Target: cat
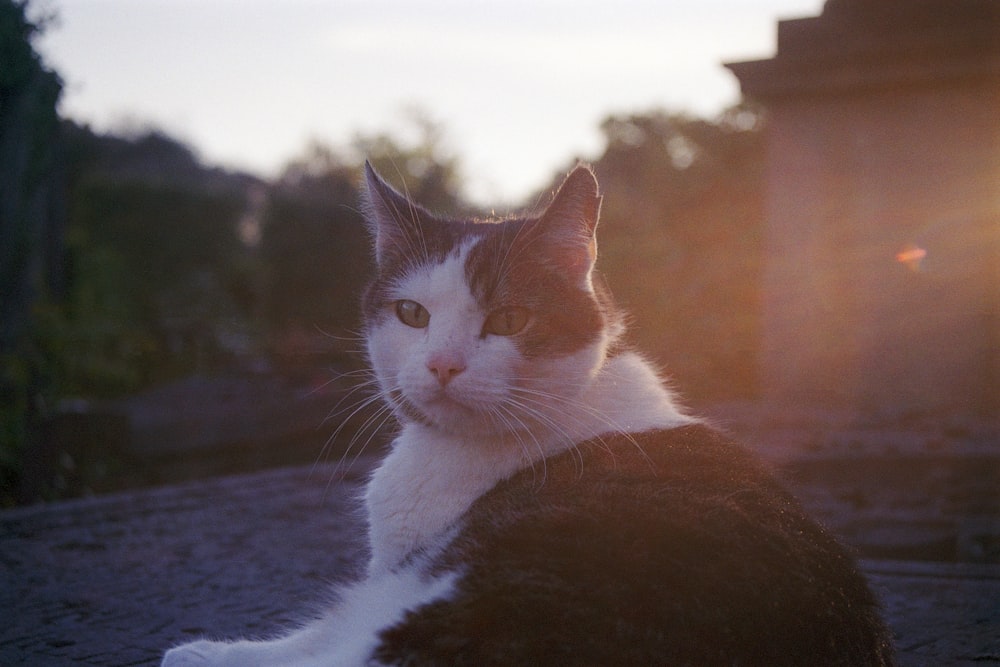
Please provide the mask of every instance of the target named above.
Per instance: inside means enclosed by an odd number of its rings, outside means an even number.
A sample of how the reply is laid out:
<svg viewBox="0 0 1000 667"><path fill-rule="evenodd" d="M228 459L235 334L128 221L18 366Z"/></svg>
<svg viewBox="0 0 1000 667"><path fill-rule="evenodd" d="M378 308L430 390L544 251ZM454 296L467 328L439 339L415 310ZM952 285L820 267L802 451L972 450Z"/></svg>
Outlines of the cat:
<svg viewBox="0 0 1000 667"><path fill-rule="evenodd" d="M501 220L460 220L438 217L394 189L366 165L368 223L373 237L377 274L363 298L366 350L382 398L398 419L398 434L364 490L371 558L361 580L342 589L334 609L297 632L272 641L196 642L167 651L162 665L329 667L347 665L891 665L895 658L876 599L846 549L815 523L749 452L681 408L649 363L622 343L624 322L594 268L601 196L595 175L585 164L571 171L542 214Z"/></svg>

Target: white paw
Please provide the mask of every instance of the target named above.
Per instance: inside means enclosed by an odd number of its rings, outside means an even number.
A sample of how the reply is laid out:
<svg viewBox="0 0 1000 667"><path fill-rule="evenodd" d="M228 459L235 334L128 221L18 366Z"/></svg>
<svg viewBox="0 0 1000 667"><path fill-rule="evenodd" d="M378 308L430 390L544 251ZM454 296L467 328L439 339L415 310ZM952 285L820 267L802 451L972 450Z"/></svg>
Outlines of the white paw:
<svg viewBox="0 0 1000 667"><path fill-rule="evenodd" d="M226 665L225 656L229 645L225 643L200 640L177 647L166 652L160 667L222 667Z"/></svg>

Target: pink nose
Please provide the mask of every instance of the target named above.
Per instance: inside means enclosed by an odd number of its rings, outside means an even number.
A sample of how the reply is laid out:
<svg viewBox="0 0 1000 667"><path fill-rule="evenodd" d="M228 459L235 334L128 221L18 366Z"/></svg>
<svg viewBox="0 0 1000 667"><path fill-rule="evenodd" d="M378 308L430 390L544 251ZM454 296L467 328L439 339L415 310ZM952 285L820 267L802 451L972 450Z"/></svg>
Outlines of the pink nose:
<svg viewBox="0 0 1000 667"><path fill-rule="evenodd" d="M442 387L447 385L454 377L465 370L466 366L463 359L455 355L445 354L439 354L431 357L427 363L428 370L436 376L438 381Z"/></svg>

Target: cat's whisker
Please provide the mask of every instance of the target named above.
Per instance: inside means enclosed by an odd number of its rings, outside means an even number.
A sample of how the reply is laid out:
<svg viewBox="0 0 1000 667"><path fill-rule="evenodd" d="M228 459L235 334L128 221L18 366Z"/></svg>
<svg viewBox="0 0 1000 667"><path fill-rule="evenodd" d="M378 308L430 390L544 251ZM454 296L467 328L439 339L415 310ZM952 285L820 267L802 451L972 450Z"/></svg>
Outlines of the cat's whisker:
<svg viewBox="0 0 1000 667"><path fill-rule="evenodd" d="M582 419L575 418L567 420L564 419L571 416L562 411L559 419L546 414L545 409L552 409L549 402L539 401L540 409L532 411L537 422L554 434L562 445L558 450L569 452L577 464L577 473L582 475L584 458L580 448L580 443L577 436L570 431L568 426L564 425L563 420L580 423ZM589 439L599 441L604 447L604 440L599 435ZM524 404L523 398L520 403Z"/></svg>
<svg viewBox="0 0 1000 667"><path fill-rule="evenodd" d="M339 441L342 432L348 424L352 424L355 416L366 413L375 405L375 413L388 409L378 396L373 396L357 402L354 406L332 433L328 436L316 458L314 466L324 461ZM370 419L370 414L354 431L345 449L348 451L355 441L359 438Z"/></svg>
<svg viewBox="0 0 1000 667"><path fill-rule="evenodd" d="M358 403L352 403L347 407L342 409L341 406L347 401L351 399L358 393L363 392L370 391L372 387L376 387L376 391L371 393L378 394L377 388L378 384L377 379L373 378L362 382L355 382L340 398L330 410L321 423L321 426L331 419L340 415L346 410L353 408ZM365 396L361 400L368 400L369 396Z"/></svg>
<svg viewBox="0 0 1000 667"><path fill-rule="evenodd" d="M356 352L362 350L365 342L365 337L363 331L359 330L346 330L347 336L339 335L328 331L317 324L313 324L314 330L326 338L339 342L346 342L354 344L359 344L362 346L356 350L351 350Z"/></svg>
<svg viewBox="0 0 1000 667"><path fill-rule="evenodd" d="M319 460L323 458L336 441L338 435L345 425L350 422L354 415L366 410L373 405L377 406L356 429L345 447L330 478L330 484L339 474L352 468L377 436L382 433L385 426L393 417L393 410L391 404L382 397L381 393L376 393L359 402L351 413L328 439L320 455ZM367 434L359 448L357 443ZM350 463L346 462L350 456Z"/></svg>
<svg viewBox="0 0 1000 667"><path fill-rule="evenodd" d="M357 384L352 379L355 377L374 377L374 373L369 369L354 369L346 371L331 370L330 378L324 382L311 388L306 395L314 395L324 390L332 384L346 380L351 380L351 385Z"/></svg>
<svg viewBox="0 0 1000 667"><path fill-rule="evenodd" d="M530 465L533 475L536 479L535 463L541 460L542 468L542 485L547 478L547 469L545 451L532 429L512 410L504 404L499 404L494 409L496 413L503 416L503 420L508 426L506 433L516 441L526 461ZM521 434L526 433L531 439L538 454L537 456L533 456Z"/></svg>
<svg viewBox="0 0 1000 667"><path fill-rule="evenodd" d="M559 438L572 439L572 437L567 429L560 421L545 412L545 405L540 403L534 403L530 396L527 400L512 395L507 397L503 403L507 406L512 406L523 413L533 421L546 428ZM530 425L519 419L523 428L529 431L533 430Z"/></svg>
<svg viewBox="0 0 1000 667"><path fill-rule="evenodd" d="M550 393L549 392L522 392L523 396L550 410L554 404L560 407L560 418L556 419L539 411L535 411L536 419L551 430L560 429L558 434L582 465L583 457L579 450L578 436L571 433L562 425L563 421L575 422L582 425L593 422L608 424L608 429L593 429L587 440L596 444L609 453L613 454L605 439L606 435L622 434L630 441L638 445L630 435L601 412L576 400ZM579 410L580 414L573 416L571 410ZM538 396L544 397L545 401L537 401Z"/></svg>
<svg viewBox="0 0 1000 667"><path fill-rule="evenodd" d="M641 454L646 455L643 449L627 427L610 415L578 399L572 398L551 392L534 389L522 386L518 386L513 390L519 394L536 396L551 402L558 403L565 408L580 410L585 417L592 417L595 421L608 426L607 435L620 435L624 437L636 447ZM591 438L606 448L602 433L598 433Z"/></svg>
<svg viewBox="0 0 1000 667"><path fill-rule="evenodd" d="M508 397L505 401L506 405L513 406L523 413L533 421L553 434L556 440L563 444L558 449L575 449L577 443L572 435L560 421L547 414L542 408L537 408L526 402L513 397ZM530 425L524 423L522 419L518 418L519 423L523 425L525 430L535 441L538 446L540 456L543 461L551 452L542 447Z"/></svg>
<svg viewBox="0 0 1000 667"><path fill-rule="evenodd" d="M377 405L377 411L388 410L392 410L382 399L381 395L376 393L353 403L346 415L330 437L331 441L335 440L340 434L340 433L357 415L362 414L373 405ZM356 434L363 431L370 418L369 416L356 430Z"/></svg>
<svg viewBox="0 0 1000 667"><path fill-rule="evenodd" d="M345 449L328 481L324 495L324 500L331 486L341 472L345 473L353 468L372 442L383 430L385 426L392 418L392 409L384 403L378 410L374 412L356 432ZM357 443L358 437L367 430L368 436L352 456L349 463L344 464Z"/></svg>
<svg viewBox="0 0 1000 667"><path fill-rule="evenodd" d="M357 415L362 413L374 405L378 405L375 414L392 411L384 398L377 379L372 376L372 379L357 383L342 397L323 421L324 424L333 418L340 417L340 423L327 439L319 453L315 462L313 468L321 462L337 440L341 432ZM345 450L345 456L367 427L372 419L370 415L355 432ZM346 405L343 404L359 393L363 394L360 398Z"/></svg>

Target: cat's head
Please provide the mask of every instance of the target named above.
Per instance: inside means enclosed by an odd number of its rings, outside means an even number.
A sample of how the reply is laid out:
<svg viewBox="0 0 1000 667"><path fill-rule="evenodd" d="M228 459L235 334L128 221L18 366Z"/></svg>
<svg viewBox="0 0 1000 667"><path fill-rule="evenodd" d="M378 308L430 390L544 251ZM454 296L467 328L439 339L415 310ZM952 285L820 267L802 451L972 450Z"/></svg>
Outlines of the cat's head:
<svg viewBox="0 0 1000 667"><path fill-rule="evenodd" d="M573 411L578 396L597 371L620 330L619 321L593 274L596 255L595 233L601 200L592 170L580 165L568 176L548 207L540 215L492 221L446 219L436 216L392 188L367 165L367 219L374 241L377 276L367 290L363 305L368 355L383 395L402 421L416 421L463 435L528 431L557 427L554 415Z"/></svg>

